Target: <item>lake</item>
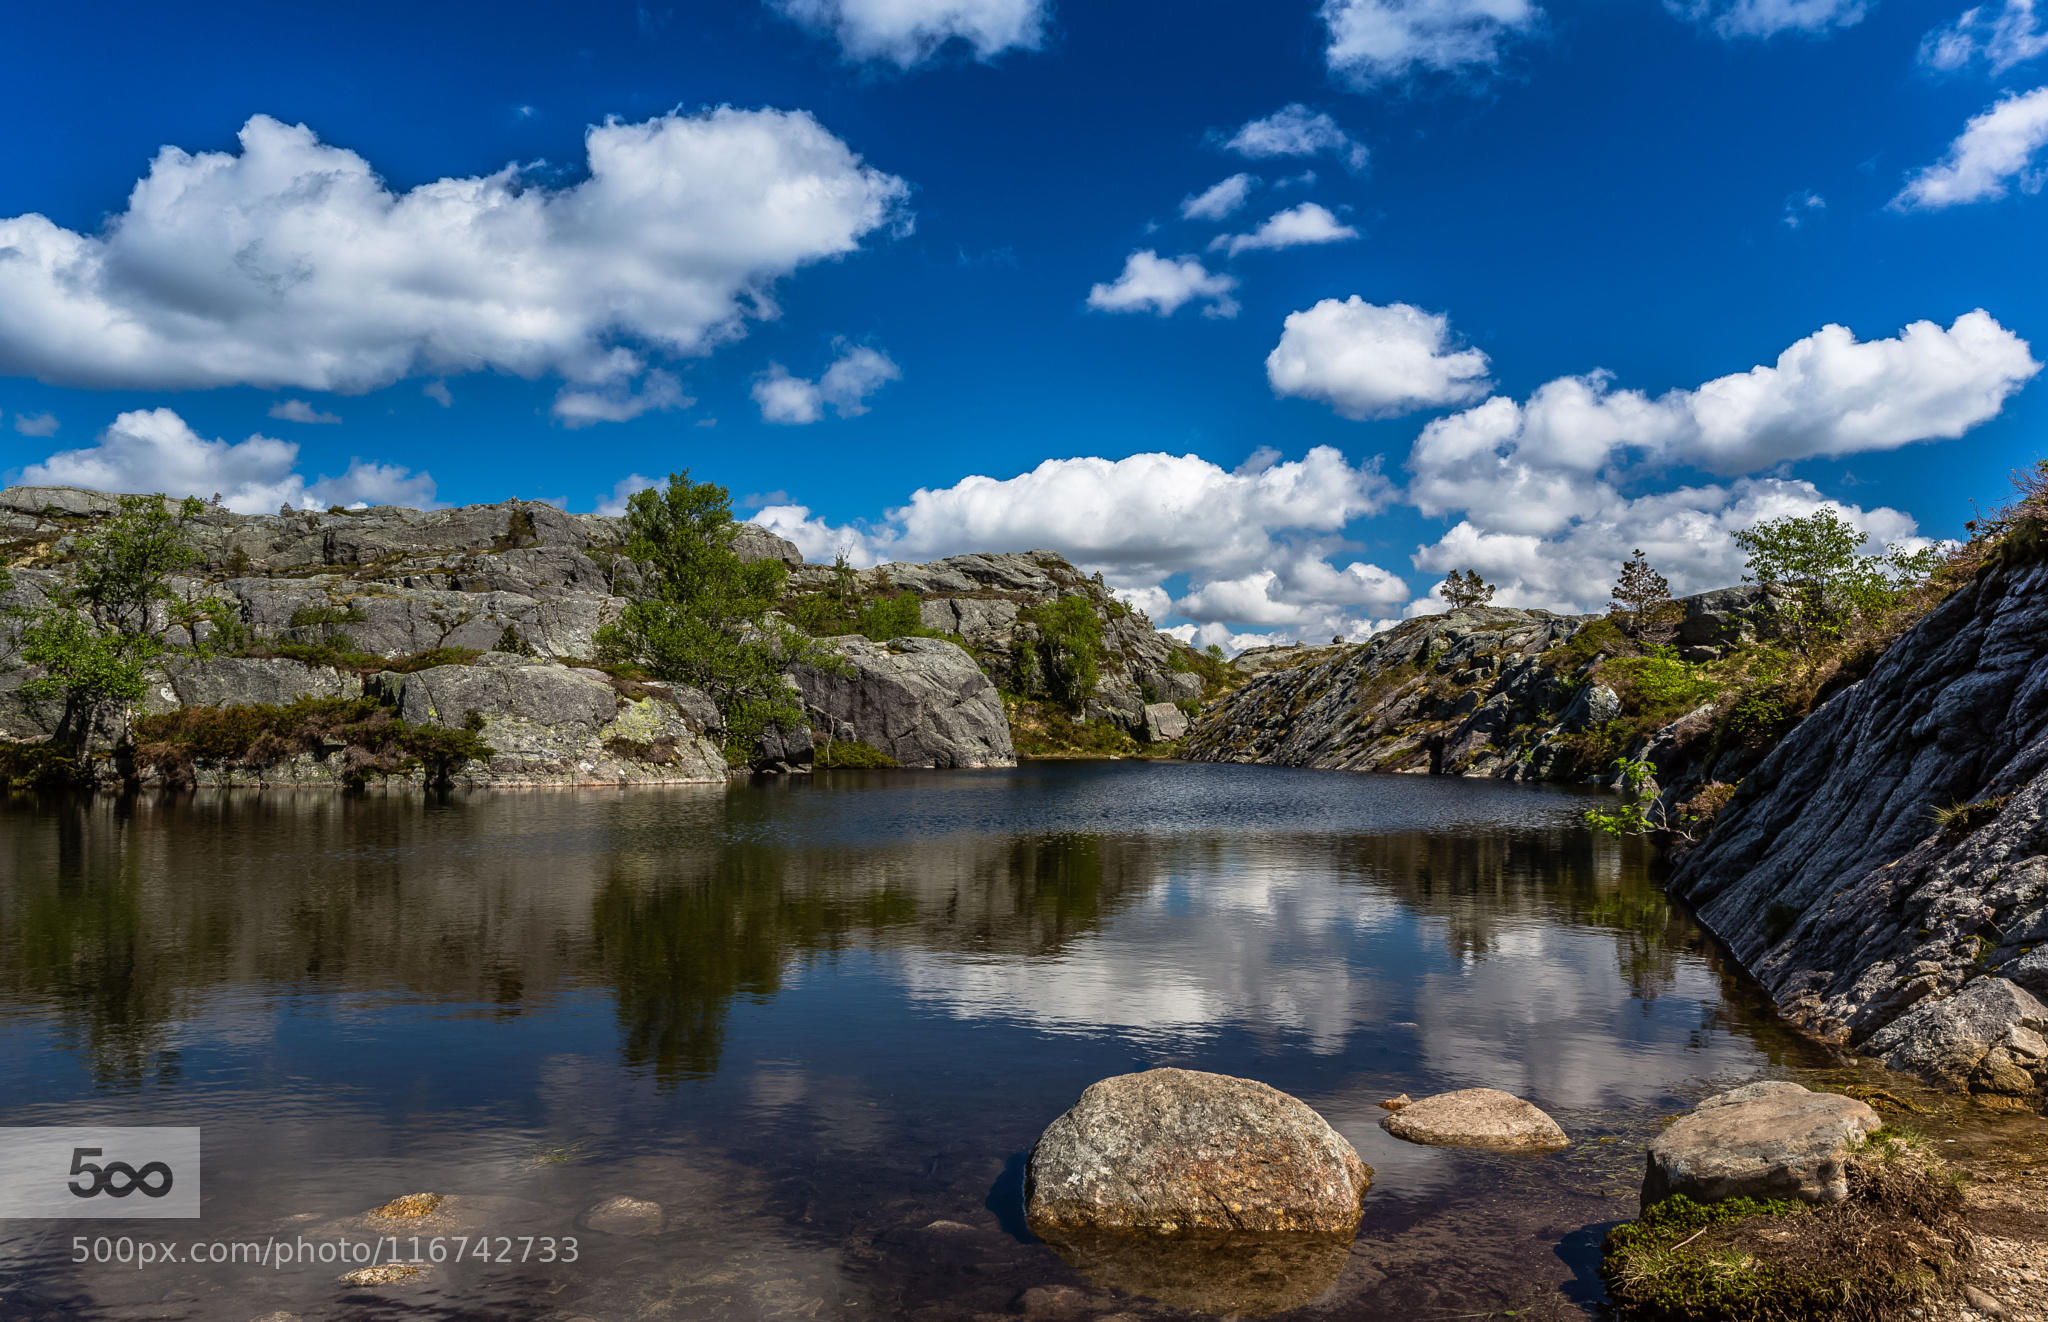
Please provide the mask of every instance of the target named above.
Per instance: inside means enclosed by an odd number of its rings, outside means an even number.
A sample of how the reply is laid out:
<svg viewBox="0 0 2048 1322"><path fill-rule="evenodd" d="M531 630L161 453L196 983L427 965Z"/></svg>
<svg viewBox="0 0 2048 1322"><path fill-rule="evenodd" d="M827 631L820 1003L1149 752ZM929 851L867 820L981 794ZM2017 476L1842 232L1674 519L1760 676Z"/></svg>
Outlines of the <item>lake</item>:
<svg viewBox="0 0 2048 1322"><path fill-rule="evenodd" d="M1333 1262L1253 1264L1280 1302L1325 1317L1584 1316L1596 1305L1599 1235L1634 1211L1644 1143L1664 1118L1720 1084L1826 1064L1827 1053L1789 1034L1656 885L1648 849L1586 831L1587 793L1561 787L1211 765L1049 762L992 772L845 772L739 787L484 793L444 800L281 792L9 806L0 824L0 1125L188 1124L204 1131L203 1220L0 1223L0 1316L61 1318L639 1318L1154 1317L1217 1304L1200 1261L1149 1264L1167 1286L1108 1262L1068 1263L1021 1226L1021 1161L1041 1129L1099 1077L1165 1064L1257 1077L1316 1106L1377 1171L1358 1239ZM421 1190L448 1195L433 1234L504 1237L513 1245L378 1286L340 1284L345 1265L92 1261L94 1237L155 1246L362 1239L366 1209ZM1552 1158L1518 1158L1408 1146L1379 1130L1380 1099L1482 1084L1530 1097L1578 1141ZM589 1208L620 1195L661 1204L654 1234L605 1233L584 1223Z"/></svg>

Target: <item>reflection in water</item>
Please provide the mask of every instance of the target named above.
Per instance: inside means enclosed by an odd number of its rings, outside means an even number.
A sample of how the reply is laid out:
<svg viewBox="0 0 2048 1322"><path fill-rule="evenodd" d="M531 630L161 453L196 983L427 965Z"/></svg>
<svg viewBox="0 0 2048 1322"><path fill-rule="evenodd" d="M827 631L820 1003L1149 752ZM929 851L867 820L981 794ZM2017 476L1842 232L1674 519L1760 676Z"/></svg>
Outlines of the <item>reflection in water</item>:
<svg viewBox="0 0 2048 1322"><path fill-rule="evenodd" d="M1350 1257L1352 1240L1319 1235L1253 1235L1188 1237L1177 1239L1095 1235L1053 1242L1052 1247L1069 1264L1095 1284L1162 1302L1175 1308L1230 1317L1262 1318L1309 1304L1336 1283Z"/></svg>
<svg viewBox="0 0 2048 1322"><path fill-rule="evenodd" d="M477 795L445 801L278 794L8 807L0 823L0 1107L33 1123L93 1116L207 1126L209 1215L267 1229L302 1211L340 1217L434 1179L452 1192L521 1193L569 1223L598 1196L703 1188L707 1202L654 1242L594 1250L589 1272L548 1281L558 1307L598 1288L691 1303L706 1315L771 1316L770 1264L799 1259L833 1297L798 1301L812 1314L1007 1308L1017 1290L1067 1270L1044 1246L1011 1240L983 1203L1005 1165L1094 1078L1167 1062L1255 1076L1311 1101L1380 1169L1366 1224L1427 1263L1406 1225L1456 1209L1475 1177L1471 1157L1394 1143L1377 1130L1379 1097L1482 1084L1522 1091L1577 1132L1624 1133L1713 1076L1754 1070L1783 1045L1747 1024L1688 921L1668 906L1634 847L1591 837L1577 824L1584 797L1558 789L1226 767L1035 764L1013 772L840 774L763 787ZM1261 1245L1202 1276L1205 1304L1164 1262L1069 1245L1065 1259L1102 1283L1190 1308L1279 1309L1322 1293L1344 1264L1280 1267ZM1451 1275L1353 1266L1319 1308L1371 1313L1418 1289L1439 1301ZM49 1298L113 1288L0 1233L0 1275L16 1260ZM929 1220L995 1237L954 1249L991 1283L963 1285L903 1234ZM489 1308L532 1282L448 1272L433 1308ZM1529 1172L1531 1210L1592 1179L1561 1159ZM1455 1303L1495 1304L1527 1283L1504 1266L1461 1281ZM1503 1263L1548 1247L1525 1223L1506 1233ZM567 1150L575 1161L536 1165L532 1153ZM1604 1174L1573 1197L1603 1198Z"/></svg>

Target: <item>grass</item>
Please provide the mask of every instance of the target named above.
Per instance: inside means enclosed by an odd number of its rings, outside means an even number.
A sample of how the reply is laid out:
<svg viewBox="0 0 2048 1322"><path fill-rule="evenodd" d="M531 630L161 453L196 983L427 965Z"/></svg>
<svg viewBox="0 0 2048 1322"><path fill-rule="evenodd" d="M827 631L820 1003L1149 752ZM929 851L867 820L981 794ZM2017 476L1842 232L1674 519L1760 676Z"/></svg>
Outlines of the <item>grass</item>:
<svg viewBox="0 0 2048 1322"><path fill-rule="evenodd" d="M856 740L819 741L815 746L813 765L815 769L891 769L900 767L901 763L867 742Z"/></svg>
<svg viewBox="0 0 2048 1322"><path fill-rule="evenodd" d="M1946 839L1957 840L1965 838L1998 818L2010 801L2012 795L2003 795L1967 803L1955 802L1945 807L1935 806L1929 809L1929 816L1940 835Z"/></svg>
<svg viewBox="0 0 2048 1322"><path fill-rule="evenodd" d="M1814 1205L1741 1199L1703 1206L1681 1196L1662 1201L1608 1235L1602 1271L1617 1311L1622 1317L1677 1322L1787 1322L1822 1317L1878 1322L1907 1317L1956 1276L1971 1247L1961 1224L1962 1198L1957 1179L1910 1130L1886 1129L1873 1134L1848 1160L1849 1198L1842 1203Z"/></svg>

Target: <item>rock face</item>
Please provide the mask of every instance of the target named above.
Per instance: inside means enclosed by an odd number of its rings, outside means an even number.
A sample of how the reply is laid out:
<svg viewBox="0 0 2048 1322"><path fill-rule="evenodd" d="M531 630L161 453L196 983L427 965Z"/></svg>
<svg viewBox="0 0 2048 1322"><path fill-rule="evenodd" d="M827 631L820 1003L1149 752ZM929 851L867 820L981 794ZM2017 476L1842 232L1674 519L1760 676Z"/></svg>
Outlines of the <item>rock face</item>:
<svg viewBox="0 0 2048 1322"><path fill-rule="evenodd" d="M1180 738L1187 732L1190 723L1186 713L1172 703L1152 703L1144 707L1146 742L1164 742Z"/></svg>
<svg viewBox="0 0 2048 1322"><path fill-rule="evenodd" d="M908 768L973 768L1015 765L1015 757L1001 698L991 680L960 647L941 639L905 638L879 644L860 637L833 639L833 646L852 668L848 676L806 669L795 676L813 727L833 738L867 742Z"/></svg>
<svg viewBox="0 0 2048 1322"><path fill-rule="evenodd" d="M2048 944L2048 564L1995 564L1897 640L1862 680L1837 693L1789 734L1747 778L1705 842L1675 872L1669 885L1756 976L1793 1021L1832 1039L1853 1043L1955 1086L2002 1097L2038 1099L2048 1078L2048 1061L2034 1054L2039 1007L1999 983L2048 994L2048 962L2035 947ZM1976 805L1942 825L1932 814L1951 805ZM1961 990L1972 999L1945 1012L1933 1005Z"/></svg>
<svg viewBox="0 0 2048 1322"><path fill-rule="evenodd" d="M1549 1115L1525 1100L1492 1088L1471 1088L1439 1094L1409 1103L1381 1120L1382 1127L1398 1138L1427 1145L1475 1148L1503 1152L1540 1153L1557 1151L1569 1146L1569 1138Z"/></svg>
<svg viewBox="0 0 2048 1322"><path fill-rule="evenodd" d="M1067 1232L1114 1231L1166 1235L1213 1231L1352 1233L1372 1175L1351 1146L1305 1103L1255 1081L1174 1068L1106 1078L1087 1089L1075 1106L1048 1126L1029 1158L1026 1185L1027 1216L1035 1232L1054 1240Z"/></svg>
<svg viewBox="0 0 2048 1322"><path fill-rule="evenodd" d="M1675 1194L1703 1203L1741 1197L1835 1203L1848 1197L1846 1161L1853 1146L1883 1124L1876 1112L1863 1102L1838 1094L1814 1093L1794 1083L1773 1081L1752 1084L1709 1098L1651 1143L1641 1199L1644 1209Z"/></svg>

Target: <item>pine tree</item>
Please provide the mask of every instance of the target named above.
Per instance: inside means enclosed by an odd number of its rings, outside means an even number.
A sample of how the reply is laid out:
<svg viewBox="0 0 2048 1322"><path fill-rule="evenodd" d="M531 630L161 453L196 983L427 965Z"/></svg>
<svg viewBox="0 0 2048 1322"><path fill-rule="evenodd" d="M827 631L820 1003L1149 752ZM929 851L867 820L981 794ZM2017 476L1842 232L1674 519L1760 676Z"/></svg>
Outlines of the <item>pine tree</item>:
<svg viewBox="0 0 2048 1322"><path fill-rule="evenodd" d="M1674 612L1668 580L1651 568L1643 552L1638 548L1625 564L1612 593L1611 612L1625 616L1631 632L1639 636L1658 630L1671 623Z"/></svg>
<svg viewBox="0 0 2048 1322"><path fill-rule="evenodd" d="M1443 598L1453 610L1482 605L1490 602L1496 590L1494 586L1487 583L1474 570L1452 570L1442 587Z"/></svg>

